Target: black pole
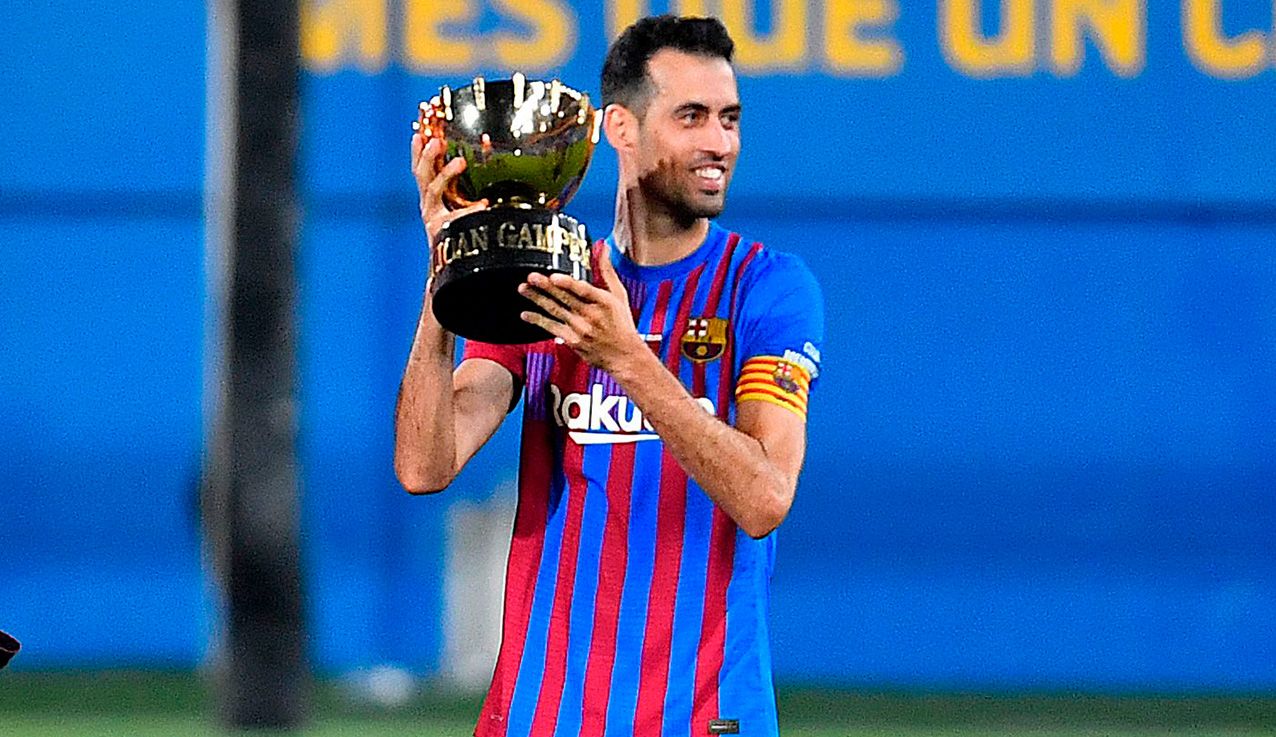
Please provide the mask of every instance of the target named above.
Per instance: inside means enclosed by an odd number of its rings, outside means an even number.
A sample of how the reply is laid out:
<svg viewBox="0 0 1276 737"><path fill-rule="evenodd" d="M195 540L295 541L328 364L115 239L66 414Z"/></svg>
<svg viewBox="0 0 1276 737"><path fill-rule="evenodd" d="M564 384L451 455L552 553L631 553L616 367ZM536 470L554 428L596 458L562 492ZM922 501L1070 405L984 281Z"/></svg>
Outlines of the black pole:
<svg viewBox="0 0 1276 737"><path fill-rule="evenodd" d="M210 215L221 227L208 229L223 242L212 268L219 269L222 312L221 375L207 509L216 567L226 609L223 649L220 654L218 694L220 720L230 728L297 728L304 720L308 674L305 660L299 549L299 500L296 461L294 262L298 225L295 174L299 86L298 37L299 10L297 0L220 0L213 8L214 43L221 54L221 77L212 84L210 126L227 125L222 152L209 150L210 171L222 171L221 196L211 195Z"/></svg>

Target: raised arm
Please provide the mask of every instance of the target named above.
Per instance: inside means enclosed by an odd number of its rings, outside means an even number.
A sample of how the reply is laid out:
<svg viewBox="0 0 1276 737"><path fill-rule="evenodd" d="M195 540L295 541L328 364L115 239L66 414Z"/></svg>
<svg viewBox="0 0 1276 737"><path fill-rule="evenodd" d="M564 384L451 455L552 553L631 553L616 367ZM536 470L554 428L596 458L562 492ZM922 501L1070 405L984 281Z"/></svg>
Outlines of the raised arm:
<svg viewBox="0 0 1276 737"><path fill-rule="evenodd" d="M401 484L411 493L432 493L444 489L499 426L513 400L515 388L510 372L495 362L480 359L465 361L453 372L455 338L434 319L430 295L427 289L400 389L395 414L395 472ZM412 138L412 166L420 194L420 207L428 243L433 242L446 221L484 207L486 203L448 212L441 195L449 180L464 170L465 161L459 158L441 167L442 147L436 139L427 144L419 133Z"/></svg>
<svg viewBox="0 0 1276 737"><path fill-rule="evenodd" d="M439 325L431 313L430 299L427 295L400 388L395 415L395 469L397 478L408 492L417 494L438 492L447 487L468 461L498 428L514 398L515 384L509 371L497 363L484 359L466 360L453 372L455 338Z"/></svg>
<svg viewBox="0 0 1276 737"><path fill-rule="evenodd" d="M739 527L753 538L762 538L778 527L791 508L805 452L805 421L802 416L771 403L759 401L740 401L735 428L706 411L652 352L634 351L630 357L613 364L613 376L642 410L644 418L656 429L670 454Z"/></svg>
<svg viewBox="0 0 1276 737"><path fill-rule="evenodd" d="M706 411L652 351L646 349L633 324L624 287L610 264L608 251L604 250L598 264L606 285L602 288L558 274L548 277L534 273L521 292L548 313L524 312L524 319L545 328L592 364L609 372L631 398L683 468L742 530L756 539L768 534L782 522L791 507L805 452L806 433L804 400L756 401L741 395L734 428Z"/></svg>

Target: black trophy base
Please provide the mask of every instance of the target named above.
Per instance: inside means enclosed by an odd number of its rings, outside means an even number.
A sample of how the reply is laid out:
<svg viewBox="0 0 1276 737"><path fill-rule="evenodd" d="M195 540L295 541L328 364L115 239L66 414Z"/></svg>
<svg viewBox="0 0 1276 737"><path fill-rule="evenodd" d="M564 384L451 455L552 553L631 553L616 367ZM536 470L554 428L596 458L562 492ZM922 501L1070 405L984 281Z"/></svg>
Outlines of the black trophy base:
<svg viewBox="0 0 1276 737"><path fill-rule="evenodd" d="M17 639L0 630L0 669L4 668L13 656L17 654L21 647Z"/></svg>
<svg viewBox="0 0 1276 737"><path fill-rule="evenodd" d="M518 293L517 288L533 272L548 274L561 273L587 281L591 279L590 242L584 226L574 218L545 208L499 206L457 218L442 229L432 255L432 297L434 314L444 328L465 338L495 344L528 344L548 339L550 334L520 318L523 311L540 311L532 302Z"/></svg>

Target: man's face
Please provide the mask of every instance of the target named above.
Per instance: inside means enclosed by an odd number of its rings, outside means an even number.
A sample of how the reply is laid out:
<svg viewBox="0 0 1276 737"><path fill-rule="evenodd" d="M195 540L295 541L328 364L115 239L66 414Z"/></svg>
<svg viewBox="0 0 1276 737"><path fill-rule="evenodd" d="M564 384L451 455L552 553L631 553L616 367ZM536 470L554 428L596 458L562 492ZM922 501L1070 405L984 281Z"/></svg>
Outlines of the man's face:
<svg viewBox="0 0 1276 737"><path fill-rule="evenodd" d="M739 120L740 106L735 75L729 62L721 58L690 54L672 49L662 49L649 60L647 69L651 87L651 96L640 126L640 143L638 147L639 183L646 198L666 207L675 218L686 221L719 215L725 207L725 196L740 148Z"/></svg>

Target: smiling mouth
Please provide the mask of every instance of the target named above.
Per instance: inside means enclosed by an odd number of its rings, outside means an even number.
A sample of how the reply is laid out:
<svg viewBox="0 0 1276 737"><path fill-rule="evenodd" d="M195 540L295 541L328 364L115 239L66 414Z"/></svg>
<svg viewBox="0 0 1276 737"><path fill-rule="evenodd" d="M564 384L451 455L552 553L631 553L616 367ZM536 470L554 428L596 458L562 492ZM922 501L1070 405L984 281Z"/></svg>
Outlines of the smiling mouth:
<svg viewBox="0 0 1276 737"><path fill-rule="evenodd" d="M721 188L725 179L725 169L713 166L707 166L694 169L694 173L700 181L701 186L706 189L716 191Z"/></svg>

